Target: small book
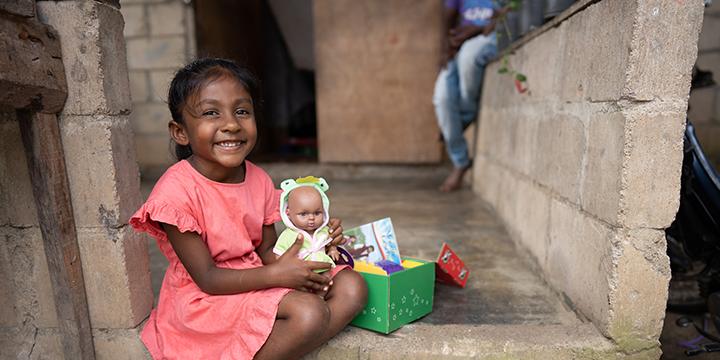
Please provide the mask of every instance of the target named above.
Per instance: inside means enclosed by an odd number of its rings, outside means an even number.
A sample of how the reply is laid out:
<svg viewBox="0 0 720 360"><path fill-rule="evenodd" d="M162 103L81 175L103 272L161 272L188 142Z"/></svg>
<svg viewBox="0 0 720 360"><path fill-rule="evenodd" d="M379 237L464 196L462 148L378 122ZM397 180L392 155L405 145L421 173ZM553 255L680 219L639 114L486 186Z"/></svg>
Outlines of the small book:
<svg viewBox="0 0 720 360"><path fill-rule="evenodd" d="M348 241L343 246L355 259L374 264L375 263L382 260L388 260L398 264L402 262L393 226L390 218L385 218L358 227L347 230L343 233L348 237Z"/></svg>

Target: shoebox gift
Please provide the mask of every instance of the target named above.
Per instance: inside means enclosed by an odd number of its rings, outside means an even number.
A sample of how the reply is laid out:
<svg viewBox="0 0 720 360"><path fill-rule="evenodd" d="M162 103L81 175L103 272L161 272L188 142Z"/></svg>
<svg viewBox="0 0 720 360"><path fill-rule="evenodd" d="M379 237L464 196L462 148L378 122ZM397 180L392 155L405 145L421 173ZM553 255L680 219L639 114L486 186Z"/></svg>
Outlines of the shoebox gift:
<svg viewBox="0 0 720 360"><path fill-rule="evenodd" d="M386 218L348 230L344 233L348 238L345 248L354 258L355 270L363 276L368 286L368 301L366 306L351 323L351 325L387 334L432 312L435 278L435 262L400 256L395 235L390 218Z"/></svg>

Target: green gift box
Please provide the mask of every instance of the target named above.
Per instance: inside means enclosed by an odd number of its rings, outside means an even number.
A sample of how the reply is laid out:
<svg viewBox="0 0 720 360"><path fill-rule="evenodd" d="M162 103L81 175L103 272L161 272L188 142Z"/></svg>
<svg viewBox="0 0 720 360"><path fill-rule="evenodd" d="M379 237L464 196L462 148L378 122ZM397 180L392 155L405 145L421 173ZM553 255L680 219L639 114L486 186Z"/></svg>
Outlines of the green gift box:
<svg viewBox="0 0 720 360"><path fill-rule="evenodd" d="M358 271L366 280L368 287L368 302L364 309L352 320L351 325L387 334L401 327L426 315L432 311L435 280L435 263L423 260L411 258L402 258L422 264L387 275L380 275Z"/></svg>

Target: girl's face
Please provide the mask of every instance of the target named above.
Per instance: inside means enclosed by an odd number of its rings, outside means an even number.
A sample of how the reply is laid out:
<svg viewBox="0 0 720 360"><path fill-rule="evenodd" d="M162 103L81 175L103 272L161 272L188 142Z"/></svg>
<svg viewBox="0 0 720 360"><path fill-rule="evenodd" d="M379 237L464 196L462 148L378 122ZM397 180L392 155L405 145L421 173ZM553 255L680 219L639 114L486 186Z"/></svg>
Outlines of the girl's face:
<svg viewBox="0 0 720 360"><path fill-rule="evenodd" d="M222 182L244 182L245 172L243 162L256 144L257 132L253 102L249 93L239 81L228 75L219 78L208 83L189 99L183 110L184 125L171 121L170 126L171 137L180 145L189 145L194 153L188 160L196 170L211 180Z"/></svg>

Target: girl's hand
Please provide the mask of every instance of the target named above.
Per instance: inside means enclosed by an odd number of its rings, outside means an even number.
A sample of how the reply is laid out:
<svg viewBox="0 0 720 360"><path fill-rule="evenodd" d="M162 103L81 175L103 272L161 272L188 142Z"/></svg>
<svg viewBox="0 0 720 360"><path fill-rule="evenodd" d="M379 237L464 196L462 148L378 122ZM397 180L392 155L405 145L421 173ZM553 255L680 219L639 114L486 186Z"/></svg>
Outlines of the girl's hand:
<svg viewBox="0 0 720 360"><path fill-rule="evenodd" d="M331 246L344 245L347 239L343 236L342 231L343 233L343 228L341 224L341 220L336 218L330 218L328 223L329 231L329 235L332 240L329 245Z"/></svg>
<svg viewBox="0 0 720 360"><path fill-rule="evenodd" d="M308 292L327 291L332 283L329 277L315 272L312 270L324 269L326 270L330 268L331 264L325 262L307 261L302 260L297 257L303 243L303 235L299 234L294 244L274 263L268 266L272 271L270 275L273 277L275 283L280 286Z"/></svg>

